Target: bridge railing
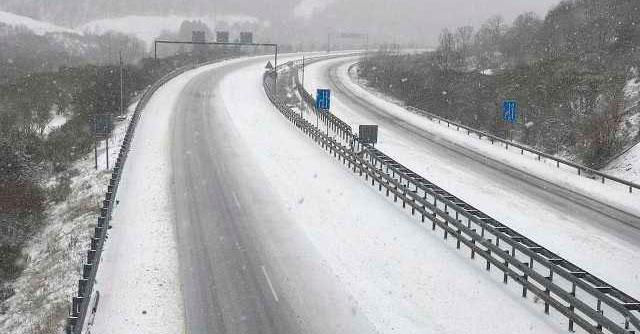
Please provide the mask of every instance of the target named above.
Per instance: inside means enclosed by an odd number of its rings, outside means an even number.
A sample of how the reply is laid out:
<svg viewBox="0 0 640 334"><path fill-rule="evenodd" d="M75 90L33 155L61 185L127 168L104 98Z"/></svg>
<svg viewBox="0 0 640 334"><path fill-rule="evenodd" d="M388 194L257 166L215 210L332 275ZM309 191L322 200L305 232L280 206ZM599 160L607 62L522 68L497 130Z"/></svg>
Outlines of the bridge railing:
<svg viewBox="0 0 640 334"><path fill-rule="evenodd" d="M136 127L142 112L155 92L166 83L181 74L200 66L220 61L216 60L208 63L188 65L177 69L167 74L146 89L137 105L129 123L113 169L101 207L99 216L90 241L90 245L81 273L81 277L78 282L77 294L73 296L64 331L68 334L81 334L90 310L94 313L100 296L93 289L110 222L116 196L125 162L127 158Z"/></svg>

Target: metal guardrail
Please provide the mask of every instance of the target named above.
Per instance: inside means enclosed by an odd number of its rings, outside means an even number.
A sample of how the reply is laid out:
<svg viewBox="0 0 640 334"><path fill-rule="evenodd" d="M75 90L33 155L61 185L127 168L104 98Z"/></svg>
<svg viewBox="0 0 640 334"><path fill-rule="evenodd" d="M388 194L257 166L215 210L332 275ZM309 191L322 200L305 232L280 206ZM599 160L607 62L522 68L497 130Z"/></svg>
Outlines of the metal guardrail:
<svg viewBox="0 0 640 334"><path fill-rule="evenodd" d="M175 70L164 76L146 90L137 105L126 131L115 165L112 170L111 178L107 187L107 191L104 198L97 223L90 241L90 248L87 252L87 258L82 269L82 277L78 283L77 296L72 297L72 301L65 328L66 334L81 334L86 319L93 293L93 287L105 242L118 187L122 176L123 169L140 115L153 95L159 88L172 79L185 72L204 65L217 62L222 60L216 60L208 63L188 65ZM92 308L95 313L96 301Z"/></svg>
<svg viewBox="0 0 640 334"><path fill-rule="evenodd" d="M405 106L405 108L413 112L427 117L433 121L434 119L441 123L446 123L448 127L454 126L458 130L463 129L467 131L467 135L476 134L480 140L485 137L491 141L491 143L498 142L504 144L506 149L512 146L520 149L522 154L526 151L537 156L539 161L543 157L555 161L558 168L562 164L576 169L580 176L584 172L596 176L601 179L602 183L605 183L605 180L610 180L628 187L630 194L635 189L640 189L640 184L634 183L596 170L540 151L525 145L507 140L474 128L459 123L412 106ZM347 71L351 72L352 68L359 64L354 62Z"/></svg>
<svg viewBox="0 0 640 334"><path fill-rule="evenodd" d="M264 88L270 100L286 118L351 169L375 186L377 182L379 192L385 190L387 198L393 194L394 202L401 200L403 208L410 207L412 215L419 214L423 223L427 219L432 222L432 231L438 227L442 230L444 239L454 239L459 250L462 243L469 249L472 260L478 255L486 261L485 267L488 272L492 266L503 272L503 282L507 285L509 277L522 286L522 296L527 298L527 293L531 292L544 302L544 311L548 314L551 306L569 319L569 330L573 331L575 323L589 333L612 333L631 334L640 330L640 302L632 297L487 215L407 168L373 147L360 142L358 137L337 123L331 124L336 117L326 116L322 121L337 132L337 140L322 132L272 94L272 71L264 74ZM310 103L310 107L320 115L327 114L314 109L316 103Z"/></svg>

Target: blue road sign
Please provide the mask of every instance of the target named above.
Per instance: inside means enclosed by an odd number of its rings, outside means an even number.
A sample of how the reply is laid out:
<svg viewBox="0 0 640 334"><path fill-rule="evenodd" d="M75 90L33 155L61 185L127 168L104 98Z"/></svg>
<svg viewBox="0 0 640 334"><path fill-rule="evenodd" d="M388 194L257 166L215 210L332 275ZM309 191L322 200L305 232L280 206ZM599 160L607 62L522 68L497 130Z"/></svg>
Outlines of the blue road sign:
<svg viewBox="0 0 640 334"><path fill-rule="evenodd" d="M326 110L326 111L330 110L330 97L331 93L329 89L317 89L316 100L316 108L319 110Z"/></svg>
<svg viewBox="0 0 640 334"><path fill-rule="evenodd" d="M512 123L516 122L517 116L517 101L515 100L505 100L503 103L503 119Z"/></svg>

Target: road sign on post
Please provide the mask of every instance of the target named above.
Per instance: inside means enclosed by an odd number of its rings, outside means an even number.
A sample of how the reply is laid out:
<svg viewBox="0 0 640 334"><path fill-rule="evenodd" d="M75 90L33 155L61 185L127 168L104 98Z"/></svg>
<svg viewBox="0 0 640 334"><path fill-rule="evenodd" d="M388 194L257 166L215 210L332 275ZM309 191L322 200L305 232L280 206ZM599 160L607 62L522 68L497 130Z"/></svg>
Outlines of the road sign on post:
<svg viewBox="0 0 640 334"><path fill-rule="evenodd" d="M97 137L104 137L109 136L112 131L114 126L113 123L112 114L91 114L90 117L90 127L93 134Z"/></svg>
<svg viewBox="0 0 640 334"><path fill-rule="evenodd" d="M359 137L362 142L368 144L375 144L377 143L378 133L378 125L359 125Z"/></svg>
<svg viewBox="0 0 640 334"><path fill-rule="evenodd" d="M106 148L106 152L105 156L107 169L109 168L109 152L108 139L114 127L113 122L112 114L93 114L89 116L89 122L90 128L95 137L94 142L95 154L95 169L98 170L98 153L97 149L99 140L105 139Z"/></svg>
<svg viewBox="0 0 640 334"><path fill-rule="evenodd" d="M322 110L326 111L330 110L330 97L331 93L329 89L317 89L316 100L316 107L318 110Z"/></svg>
<svg viewBox="0 0 640 334"><path fill-rule="evenodd" d="M503 119L509 122L513 123L516 121L517 117L517 101L515 100L505 100L503 103L503 109L502 111Z"/></svg>
<svg viewBox="0 0 640 334"><path fill-rule="evenodd" d="M240 43L245 44L252 44L253 42L253 36L252 32L241 32L240 35Z"/></svg>
<svg viewBox="0 0 640 334"><path fill-rule="evenodd" d="M221 43L228 43L229 41L229 32L227 31L217 31L216 34L216 42Z"/></svg>

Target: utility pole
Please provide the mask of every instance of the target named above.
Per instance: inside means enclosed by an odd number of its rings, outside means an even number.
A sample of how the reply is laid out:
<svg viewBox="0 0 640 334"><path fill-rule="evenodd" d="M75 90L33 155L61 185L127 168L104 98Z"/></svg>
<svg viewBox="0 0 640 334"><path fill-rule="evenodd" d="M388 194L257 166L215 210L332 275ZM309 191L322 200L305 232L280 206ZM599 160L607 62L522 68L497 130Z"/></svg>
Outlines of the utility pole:
<svg viewBox="0 0 640 334"><path fill-rule="evenodd" d="M109 167L109 137L111 137L107 135L105 138L106 152L105 154L106 158L106 168L108 171Z"/></svg>
<svg viewBox="0 0 640 334"><path fill-rule="evenodd" d="M122 116L124 111L124 68L123 63L122 52L121 50L119 54L120 74L120 116Z"/></svg>
<svg viewBox="0 0 640 334"><path fill-rule="evenodd" d="M100 64L98 64L94 66L96 66L96 70L95 89L95 93L94 110L95 114L98 114L98 107L99 95L98 91L99 69ZM99 169L98 168L98 146L99 142L94 133L94 142L95 164L95 170ZM95 116L93 122L94 120L94 129L98 128L97 127L97 116Z"/></svg>
<svg viewBox="0 0 640 334"><path fill-rule="evenodd" d="M275 44L275 50L274 69L274 90L274 94L277 98L278 93L277 84L278 71L277 73L278 61L278 46L279 45Z"/></svg>
<svg viewBox="0 0 640 334"><path fill-rule="evenodd" d="M330 53L331 49L331 34L329 31L328 36L327 54L328 53Z"/></svg>
<svg viewBox="0 0 640 334"><path fill-rule="evenodd" d="M365 36L366 40L365 45L365 57L368 53L369 49L369 35L367 32Z"/></svg>
<svg viewBox="0 0 640 334"><path fill-rule="evenodd" d="M303 52L302 59L302 90L304 91L305 73L305 57ZM302 94L300 94L301 102L301 107L300 109L301 113L301 117L303 114L303 110L304 100Z"/></svg>
<svg viewBox="0 0 640 334"><path fill-rule="evenodd" d="M95 170L99 169L98 168L98 153L97 149L98 145L98 141L97 138L94 138L94 152Z"/></svg>

